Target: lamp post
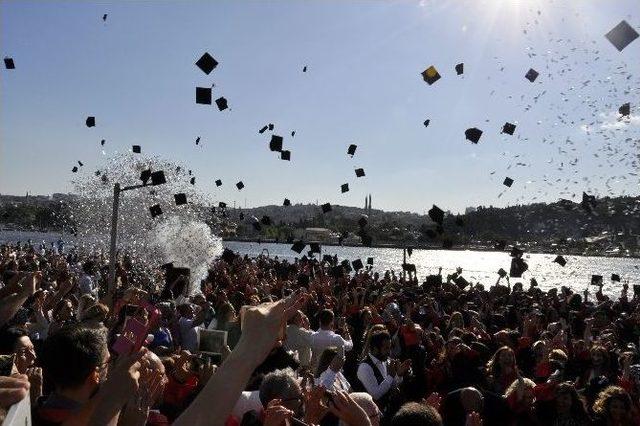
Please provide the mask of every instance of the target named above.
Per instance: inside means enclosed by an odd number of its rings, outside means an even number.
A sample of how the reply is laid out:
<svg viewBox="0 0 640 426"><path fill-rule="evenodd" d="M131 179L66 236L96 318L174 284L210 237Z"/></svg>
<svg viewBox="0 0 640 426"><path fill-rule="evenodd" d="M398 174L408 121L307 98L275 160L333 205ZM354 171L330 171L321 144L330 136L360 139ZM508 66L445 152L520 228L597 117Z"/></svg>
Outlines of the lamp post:
<svg viewBox="0 0 640 426"><path fill-rule="evenodd" d="M116 265L116 256L117 234L118 218L120 193L126 191L141 188L147 186L148 179L151 179L151 186L155 186L167 183L163 171L152 172L149 170L144 170L140 177L143 181L142 184L126 186L122 188L118 182L114 184L110 240L109 264L108 285L107 298L109 305L113 305L116 287L115 285Z"/></svg>

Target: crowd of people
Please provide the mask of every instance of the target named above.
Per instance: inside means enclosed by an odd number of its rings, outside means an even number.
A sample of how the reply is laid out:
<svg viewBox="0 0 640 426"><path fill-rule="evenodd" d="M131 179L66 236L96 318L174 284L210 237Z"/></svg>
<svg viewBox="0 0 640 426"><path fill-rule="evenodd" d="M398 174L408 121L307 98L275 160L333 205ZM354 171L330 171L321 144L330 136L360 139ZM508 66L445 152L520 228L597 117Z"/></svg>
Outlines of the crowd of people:
<svg viewBox="0 0 640 426"><path fill-rule="evenodd" d="M292 261L265 256L251 258L228 251L212 261L206 278L189 277L189 271L169 265L155 266L121 253L117 263L115 292L108 291L108 261L102 255L28 244L0 245L0 421L16 403L30 402L33 425L352 425L486 425L640 425L640 297L621 284L620 297L614 300L602 294L602 287L578 293L564 286L544 292L532 281L502 279L488 285L460 280L460 270L448 276L433 275L421 282L413 271L379 273L361 264L341 263L333 257L304 257ZM218 351L203 350L202 343L206 334L224 337Z"/></svg>

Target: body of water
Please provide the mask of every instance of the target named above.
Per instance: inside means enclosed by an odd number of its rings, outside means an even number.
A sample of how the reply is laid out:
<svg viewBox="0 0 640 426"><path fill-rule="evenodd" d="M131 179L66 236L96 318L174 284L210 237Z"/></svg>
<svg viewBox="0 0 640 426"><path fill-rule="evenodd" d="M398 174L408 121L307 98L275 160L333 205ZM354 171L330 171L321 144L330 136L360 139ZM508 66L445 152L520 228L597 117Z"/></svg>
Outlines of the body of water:
<svg viewBox="0 0 640 426"><path fill-rule="evenodd" d="M620 275L623 281L628 280L630 286L640 283L640 259L578 256L564 256L567 261L565 268L553 262L556 254L525 254L524 257L530 268L521 279L511 278L512 283L520 281L528 284L530 278L535 277L543 290L564 285L581 292L589 286L592 274L603 275L605 284L603 290L607 294L617 297L623 284L609 281L612 273ZM482 283L486 286L494 284L498 277L497 272L501 267L508 271L511 259L508 252L457 250L416 250L406 262L415 264L419 279L423 280L426 275L437 274L439 266L443 268L443 275L453 273L457 267L463 268L463 276L468 280ZM337 255L340 260L345 259L354 260L360 258L365 264L368 257L374 257L374 271L394 270L400 274L404 250L395 248L380 248L324 246L322 254ZM223 243L224 246L242 254L247 254L252 257L262 254L291 260L301 256L291 250L288 244L237 242L229 241ZM66 236L56 233L19 232L15 231L0 231L0 242L19 241L26 242L29 238L34 243L45 241L49 243L60 238L67 240Z"/></svg>

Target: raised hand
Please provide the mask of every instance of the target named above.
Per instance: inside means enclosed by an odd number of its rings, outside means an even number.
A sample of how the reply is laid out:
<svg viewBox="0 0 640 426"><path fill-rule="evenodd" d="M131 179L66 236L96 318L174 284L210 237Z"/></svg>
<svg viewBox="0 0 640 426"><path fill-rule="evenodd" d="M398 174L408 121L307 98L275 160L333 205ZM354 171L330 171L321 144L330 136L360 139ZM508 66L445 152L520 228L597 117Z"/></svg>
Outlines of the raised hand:
<svg viewBox="0 0 640 426"><path fill-rule="evenodd" d="M294 412L281 405L281 399L274 399L268 403L267 407L264 413L265 417L264 418L263 426L280 426L293 416Z"/></svg>
<svg viewBox="0 0 640 426"><path fill-rule="evenodd" d="M22 400L29 394L30 384L28 377L22 374L18 374L8 377L0 376L0 407L7 409L12 405Z"/></svg>
<svg viewBox="0 0 640 426"><path fill-rule="evenodd" d="M349 395L349 394L343 391L338 391L333 394L331 402L329 404L329 410L344 423L350 426L367 426L371 424L369 418L366 413Z"/></svg>

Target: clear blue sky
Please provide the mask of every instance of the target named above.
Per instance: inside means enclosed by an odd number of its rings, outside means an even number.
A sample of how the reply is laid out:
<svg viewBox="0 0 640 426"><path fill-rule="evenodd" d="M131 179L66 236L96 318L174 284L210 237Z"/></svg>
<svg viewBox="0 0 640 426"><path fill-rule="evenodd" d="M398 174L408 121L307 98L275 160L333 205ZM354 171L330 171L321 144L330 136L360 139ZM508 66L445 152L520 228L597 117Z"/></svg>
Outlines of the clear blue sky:
<svg viewBox="0 0 640 426"><path fill-rule="evenodd" d="M468 206L552 201L585 190L598 194L639 194L638 163L640 124L640 39L619 53L603 36L623 18L640 31L640 9L637 1L458 0L440 1L307 1L288 1L0 2L0 55L14 57L16 70L0 70L0 193L11 194L64 192L70 190L71 169L78 159L84 162L83 173L91 173L112 154L140 144L144 152L185 163L196 174L198 189L218 200L250 206L281 203L286 196L293 202L325 202L362 206L365 195L372 193L374 208L423 212L433 204L458 212ZM282 161L268 150L269 135L256 132L271 121L292 153L292 162ZM227 97L231 111L195 104L195 87L215 84L214 97ZM206 50L221 63L208 77L193 64ZM431 87L423 82L419 72L434 64L443 77ZM485 131L478 146L464 140L464 129L475 126ZM633 116L625 122L616 121L617 107L630 100ZM518 123L514 137L499 134L505 120ZM523 78L530 67L541 74L533 85ZM89 129L83 124L88 114L96 116L97 126ZM350 142L359 145L353 160L345 154ZM457 77L453 66L464 61L466 74ZM367 176L356 180L353 169L364 166ZM516 180L510 190L501 185L505 175ZM239 193L232 184L240 179L247 186ZM352 191L341 195L340 184L349 182ZM213 181L219 177L226 184L217 190ZM99 140L107 141L102 153ZM193 143L200 135L202 147Z"/></svg>

